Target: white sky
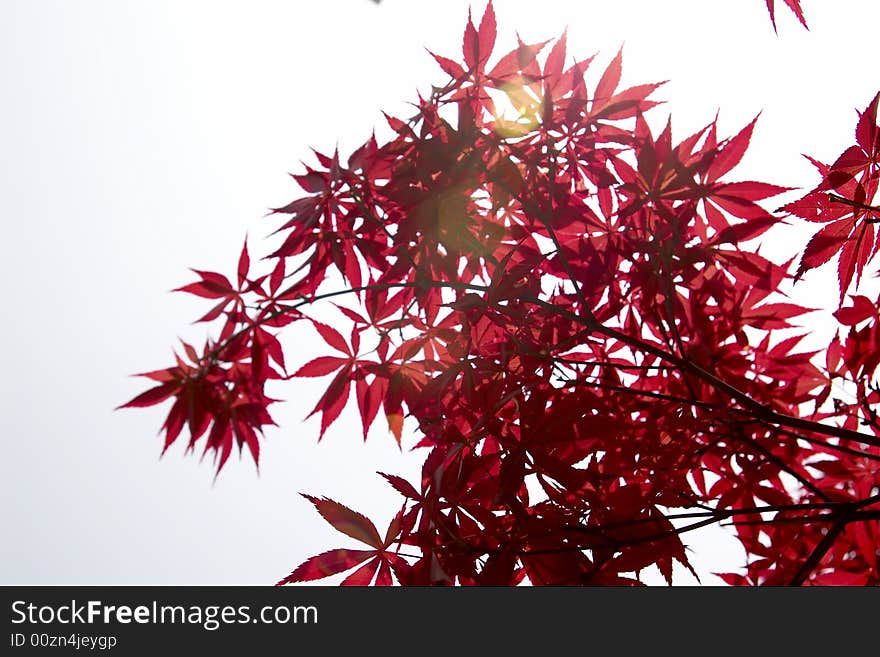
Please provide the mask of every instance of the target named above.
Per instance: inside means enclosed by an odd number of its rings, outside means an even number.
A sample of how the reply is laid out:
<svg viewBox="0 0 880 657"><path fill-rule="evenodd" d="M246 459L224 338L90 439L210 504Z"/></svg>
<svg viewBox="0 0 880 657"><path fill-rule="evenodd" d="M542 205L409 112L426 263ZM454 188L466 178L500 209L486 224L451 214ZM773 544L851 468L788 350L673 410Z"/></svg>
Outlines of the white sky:
<svg viewBox="0 0 880 657"><path fill-rule="evenodd" d="M5 234L0 268L5 321L0 324L6 374L0 381L0 429L3 434L0 584L268 584L284 576L309 555L352 544L326 524L297 492L326 495L369 514L383 530L400 499L373 471L415 475L422 455L398 452L390 436L376 429L364 446L355 412L346 412L318 446L316 419L303 423L327 380L293 382L283 388L273 414L281 426L264 441L260 475L249 460L232 458L213 487L213 467L174 448L160 462L158 430L168 407L115 412L111 409L145 388L131 373L168 366L178 336L200 341L205 329L189 323L208 308L196 298L167 291L193 280L186 267L232 272L245 232L251 235L252 255L262 255L261 238L277 225L261 215L299 194L288 175L315 149L352 151L382 122L380 109L399 114L420 89L446 78L423 48L458 59L467 1L385 0L378 6L367 0L282 1L0 0L0 215ZM557 36L568 26L569 53L582 57L600 51L595 76L624 43L624 84L671 80L656 95L669 103L655 111L655 126L671 111L676 136L683 137L721 113L720 131L730 135L762 111L745 163L732 177L808 187L818 182L800 152L829 161L852 143L856 115L880 88L876 56L877 0L802 0L812 30L806 31L781 7L775 36L762 0L650 0L497 2L501 46L512 47L516 29L528 43ZM720 582L707 573L741 566L740 550L716 530L686 540L699 551L692 559L705 584ZM837 294L833 271L809 274L799 291L813 305ZM319 353L320 345L305 332L290 333L284 342L289 363L296 367ZM804 245L810 232L769 240L768 249L789 256Z"/></svg>

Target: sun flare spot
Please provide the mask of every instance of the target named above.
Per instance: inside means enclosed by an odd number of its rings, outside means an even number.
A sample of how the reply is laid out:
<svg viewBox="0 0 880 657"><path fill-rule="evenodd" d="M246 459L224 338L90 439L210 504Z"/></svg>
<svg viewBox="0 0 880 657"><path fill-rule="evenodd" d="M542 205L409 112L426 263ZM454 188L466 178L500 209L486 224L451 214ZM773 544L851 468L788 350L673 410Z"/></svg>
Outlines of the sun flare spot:
<svg viewBox="0 0 880 657"><path fill-rule="evenodd" d="M539 90L537 83L529 83L521 78L502 85L490 95L494 105L494 130L500 136L507 138L515 138L524 136L537 128L539 124L543 113L544 99Z"/></svg>

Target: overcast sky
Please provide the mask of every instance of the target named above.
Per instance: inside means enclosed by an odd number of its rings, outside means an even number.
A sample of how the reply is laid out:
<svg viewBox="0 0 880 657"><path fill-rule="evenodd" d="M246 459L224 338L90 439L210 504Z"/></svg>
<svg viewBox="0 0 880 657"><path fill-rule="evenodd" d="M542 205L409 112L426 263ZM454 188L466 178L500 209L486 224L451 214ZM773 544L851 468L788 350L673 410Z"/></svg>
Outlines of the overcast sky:
<svg viewBox="0 0 880 657"><path fill-rule="evenodd" d="M281 427L266 434L259 475L250 459L232 458L214 485L212 465L172 448L161 461L158 431L168 407L113 412L146 385L129 374L168 366L178 337L201 341L206 329L189 323L208 308L195 297L167 292L192 280L187 267L231 272L246 232L254 254L262 255L260 239L278 225L263 216L268 208L287 203L299 192L286 172L297 172L310 149L352 151L382 122L380 110L402 113L417 91L446 80L424 48L458 59L468 3L461 0L326 0L322 1L0 0L0 215L4 230L2 272L4 375L0 381L0 427L3 437L0 584L273 584L311 554L352 543L325 524L298 492L326 495L369 514L383 528L400 501L375 470L415 476L422 454L401 453L382 429L362 443L356 411L349 409L318 446L316 419L303 423L327 381L297 381L284 386L273 414ZM818 181L800 152L829 161L852 143L856 115L880 88L875 33L880 17L877 0L802 0L812 30L805 31L781 8L775 36L762 0L639 0L500 2L496 6L501 46L511 47L517 30L530 43L557 36L568 26L569 52L582 58L599 51L598 73L624 44L624 84L670 80L656 95L668 103L654 111L656 126L671 112L675 134L682 138L720 114L721 133L731 134L762 112L739 178L808 188ZM718 584L710 573L742 565L741 551L720 530L687 537L704 583ZM287 361L295 367L316 356L321 345L300 331L285 342ZM807 275L811 302L836 293L832 271ZM767 252L794 255L798 241L780 237L766 245Z"/></svg>

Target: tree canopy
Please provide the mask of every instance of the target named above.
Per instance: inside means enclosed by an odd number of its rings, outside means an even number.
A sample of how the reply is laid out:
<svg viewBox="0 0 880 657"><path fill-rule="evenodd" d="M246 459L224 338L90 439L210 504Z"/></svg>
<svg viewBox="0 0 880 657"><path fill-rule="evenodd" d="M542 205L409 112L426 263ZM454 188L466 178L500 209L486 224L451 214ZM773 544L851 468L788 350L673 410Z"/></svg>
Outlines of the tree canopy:
<svg viewBox="0 0 880 657"><path fill-rule="evenodd" d="M655 565L671 584L674 562L690 568L682 536L712 523L730 524L749 557L745 571L720 574L729 584L880 584L880 388L875 375L880 359L878 302L858 292L880 246L876 195L880 173L879 93L859 113L853 141L831 165L814 160L820 182L799 199L770 212L765 203L790 188L735 176L756 121L732 135L719 135L716 121L679 141L670 127L651 129L658 83L621 88L621 53L599 72L591 59L570 59L564 34L553 42L525 43L495 57L496 21L491 1L479 21L467 18L460 60L433 54L447 79L417 101L413 117L386 117L394 137L381 142L373 135L350 155L315 153L316 163L293 177L304 193L276 210L278 246L255 268L245 243L234 276L194 269L197 280L178 289L212 302L200 321L218 323L218 335L198 348L184 342L173 366L143 374L155 385L124 405L137 408L172 401L164 426L165 450L188 430L189 448L214 453L218 473L236 446L259 460L261 434L272 421L266 383L293 377L329 377L314 407L322 437L349 404L357 407L364 435L379 417L400 444L405 418L412 418L425 457L419 480L381 474L401 496L400 509L383 532L359 512L326 497L305 496L332 526L364 545L361 549L334 549L308 559L278 583L309 581L348 571L345 584L636 585L644 568ZM790 284L836 258L838 273L837 332L823 351L807 350L793 320L810 311L786 298ZM776 263L760 254L755 241L784 220L817 224L798 261ZM328 350L293 368L286 362L279 334L294 321L311 324ZM317 321L309 311L317 303L336 305L339 322ZM806 26L797 0L785 3ZM587 70L599 81L588 88Z"/></svg>

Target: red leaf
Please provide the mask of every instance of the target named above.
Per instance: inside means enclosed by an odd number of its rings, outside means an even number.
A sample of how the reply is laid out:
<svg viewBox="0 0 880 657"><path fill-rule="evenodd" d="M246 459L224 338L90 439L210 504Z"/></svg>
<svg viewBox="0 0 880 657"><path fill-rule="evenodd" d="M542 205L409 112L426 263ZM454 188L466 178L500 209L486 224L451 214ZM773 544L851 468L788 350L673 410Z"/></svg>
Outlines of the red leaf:
<svg viewBox="0 0 880 657"><path fill-rule="evenodd" d="M363 515L327 498L317 498L303 493L304 497L314 504L322 517L336 529L342 533L379 550L383 548L383 542L374 524Z"/></svg>
<svg viewBox="0 0 880 657"><path fill-rule="evenodd" d="M459 64L452 60L434 53L429 50L429 53L446 73L456 80L463 79L465 76L465 71Z"/></svg>
<svg viewBox="0 0 880 657"><path fill-rule="evenodd" d="M153 388L138 395L127 403L117 407L116 409L138 407L148 407L160 403L173 395L178 391L180 386L176 384L165 384Z"/></svg>
<svg viewBox="0 0 880 657"><path fill-rule="evenodd" d="M834 206L826 193L814 191L797 200L782 207L779 211L786 212L810 221L825 223L841 217L847 210L839 206Z"/></svg>
<svg viewBox="0 0 880 657"><path fill-rule="evenodd" d="M352 355L348 345L342 335L337 331L331 327L315 320L311 320L313 324L321 336L328 345L350 356Z"/></svg>
<svg viewBox="0 0 880 657"><path fill-rule="evenodd" d="M775 0L766 0L767 8L770 16L774 31L777 31L776 23L775 18L775 8L774 4Z"/></svg>
<svg viewBox="0 0 880 657"><path fill-rule="evenodd" d="M216 420L205 449L212 445L216 451L215 456L219 455L215 478L223 468L231 453L233 445L233 430L231 425L227 422L216 422Z"/></svg>
<svg viewBox="0 0 880 657"><path fill-rule="evenodd" d="M237 437L247 445L249 450L256 465L259 466L259 460L260 450L259 441L255 431L251 426L240 420L235 423L234 428Z"/></svg>
<svg viewBox="0 0 880 657"><path fill-rule="evenodd" d="M352 310L343 306L334 303L333 305L338 309L357 325L367 325L370 323L359 314Z"/></svg>
<svg viewBox="0 0 880 657"><path fill-rule="evenodd" d="M786 303L766 303L761 306L749 310L743 313L742 317L744 322L757 328L764 328L770 326L776 326L781 328L787 325L784 320L812 311L813 309L805 308L796 304Z"/></svg>
<svg viewBox="0 0 880 657"><path fill-rule="evenodd" d="M752 181L743 181L745 182L726 183L717 187L715 192L733 198L739 198L754 202L792 190L792 188L765 183Z"/></svg>
<svg viewBox="0 0 880 657"><path fill-rule="evenodd" d="M391 413L386 415L387 422L390 430L394 436L399 447L401 445L403 424L403 415L396 413Z"/></svg>
<svg viewBox="0 0 880 657"><path fill-rule="evenodd" d="M552 88L558 85L563 74L566 51L567 39L567 29L556 42L553 47L545 62L544 69L544 75L547 84Z"/></svg>
<svg viewBox="0 0 880 657"><path fill-rule="evenodd" d="M807 271L825 264L837 253L852 231L853 219L845 218L836 221L822 228L809 242L801 258L801 262L794 278L798 279Z"/></svg>
<svg viewBox="0 0 880 657"><path fill-rule="evenodd" d="M337 549L328 551L316 556L312 557L299 566L287 576L278 582L276 586L297 582L316 580L348 570L360 564L375 555L375 551Z"/></svg>
<svg viewBox="0 0 880 657"><path fill-rule="evenodd" d="M534 67L536 57L548 42L546 41L535 44L526 44L518 39L518 46L500 59L486 77L498 84L505 82L517 76L518 72Z"/></svg>
<svg viewBox="0 0 880 657"><path fill-rule="evenodd" d="M311 193L321 193L327 190L327 178L325 174L321 174L317 172L309 170L309 173L301 175L291 175L302 188L305 191Z"/></svg>
<svg viewBox="0 0 880 657"><path fill-rule="evenodd" d="M343 586L368 586L372 581L377 569L381 562L380 558L375 558L366 563L346 578L341 584Z"/></svg>
<svg viewBox="0 0 880 657"><path fill-rule="evenodd" d="M350 389L350 368L340 369L312 411L307 417L310 417L319 411L322 411L319 440L321 440L326 430L340 415L347 402Z"/></svg>
<svg viewBox="0 0 880 657"><path fill-rule="evenodd" d="M401 477L380 472L379 474L387 480L395 490L405 497L415 500L420 500L421 497L416 489L407 481Z"/></svg>
<svg viewBox="0 0 880 657"><path fill-rule="evenodd" d="M800 6L800 0L784 0L789 9L794 13L801 23L805 28L809 29L807 24L802 10Z"/></svg>
<svg viewBox="0 0 880 657"><path fill-rule="evenodd" d="M239 259L237 270L239 288L241 287L249 272L250 260L247 248L247 241L245 240Z"/></svg>
<svg viewBox="0 0 880 657"><path fill-rule="evenodd" d="M226 276L218 273L209 271L192 269L192 271L198 274L205 281L229 290L233 291L232 285Z"/></svg>
<svg viewBox="0 0 880 657"><path fill-rule="evenodd" d="M479 51L480 67L484 67L490 57L493 50L496 38L496 19L492 0L489 1L485 10L478 30L477 39Z"/></svg>
<svg viewBox="0 0 880 657"><path fill-rule="evenodd" d="M596 87L594 99L601 106L605 106L614 94L614 92L619 84L622 71L622 47L615 57L609 64Z"/></svg>
<svg viewBox="0 0 880 657"><path fill-rule="evenodd" d="M868 582L870 576L864 572L849 572L840 570L820 574L810 581L816 585L844 587L849 586L865 586Z"/></svg>
<svg viewBox="0 0 880 657"><path fill-rule="evenodd" d="M228 286L223 286L211 281L200 281L178 288L173 291L180 291L190 293L201 297L213 299L226 297L235 292Z"/></svg>
<svg viewBox="0 0 880 657"><path fill-rule="evenodd" d="M229 304L230 300L227 298L217 304L197 321L195 323L208 322L212 321L221 315L223 311Z"/></svg>
<svg viewBox="0 0 880 657"><path fill-rule="evenodd" d="M734 573L713 573L729 585L734 586L741 586L748 585L749 583L746 577L742 575ZM768 2L772 2L772 0L768 0Z"/></svg>
<svg viewBox="0 0 880 657"><path fill-rule="evenodd" d="M870 160L859 146L849 146L831 166L826 177L828 187L845 193L847 189L858 174L869 166ZM863 191L862 198L855 198L859 202L864 202Z"/></svg>
<svg viewBox="0 0 880 657"><path fill-rule="evenodd" d="M647 84L637 85L615 94L602 109L593 115L597 118L620 120L633 117L640 113L645 111L658 104L658 102L645 100L650 94L664 83Z"/></svg>
<svg viewBox="0 0 880 657"><path fill-rule="evenodd" d="M853 301L853 306L842 308L833 313L834 317L842 324L852 326L861 322L870 317L877 315L877 308L867 297L860 295L855 295L851 297Z"/></svg>
<svg viewBox="0 0 880 657"><path fill-rule="evenodd" d="M840 253L840 257L838 263L838 280L840 288L840 302L842 303L844 296L849 288L856 271L858 264L864 264L858 262L859 250L860 243L863 237L863 231L859 231L859 235L856 240L851 237L844 242Z"/></svg>
<svg viewBox="0 0 880 657"><path fill-rule="evenodd" d="M284 280L285 272L285 258L278 258L278 261L270 277L270 292L273 296L277 293Z"/></svg>
<svg viewBox="0 0 880 657"><path fill-rule="evenodd" d="M781 220L768 215L766 216L729 226L718 233L713 241L716 243L737 243L751 239L760 235Z"/></svg>
<svg viewBox="0 0 880 657"><path fill-rule="evenodd" d="M880 103L880 92L878 92L862 114L860 116L856 130L856 140L866 154L878 153L880 150L880 127L878 127L878 103Z"/></svg>
<svg viewBox="0 0 880 657"><path fill-rule="evenodd" d="M346 359L337 357L326 356L316 358L310 361L297 370L292 376L295 377L320 377L334 372L347 363L350 363L350 359Z"/></svg>
<svg viewBox="0 0 880 657"><path fill-rule="evenodd" d="M786 5L795 15L804 27L804 28L809 29L802 10L799 4L800 0L784 0ZM771 20L775 33L777 30L775 15L775 11L774 0L766 0L767 8L770 15Z"/></svg>
<svg viewBox="0 0 880 657"><path fill-rule="evenodd" d="M754 127L760 115L758 115L736 135L727 141L722 147L719 153L714 159L708 169L706 175L712 180L718 180L735 167L741 160L749 144Z"/></svg>
<svg viewBox="0 0 880 657"><path fill-rule="evenodd" d="M355 251L349 242L343 243L344 265L343 274L348 281L352 288L360 288L362 285L361 266Z"/></svg>
<svg viewBox="0 0 880 657"><path fill-rule="evenodd" d="M388 561L382 560L380 565L375 584L377 586L391 586L393 583L390 566Z"/></svg>
<svg viewBox="0 0 880 657"><path fill-rule="evenodd" d="M369 428L377 415L381 404L384 399L388 385L388 381L383 377L377 377L369 384L366 383L366 378L362 377L357 380L356 385L356 395L363 428L363 436L366 441Z"/></svg>
<svg viewBox="0 0 880 657"><path fill-rule="evenodd" d="M474 70L479 59L478 54L478 41L477 32L472 19L470 8L468 14L468 20L465 29L462 44L462 52L465 63L469 71Z"/></svg>

